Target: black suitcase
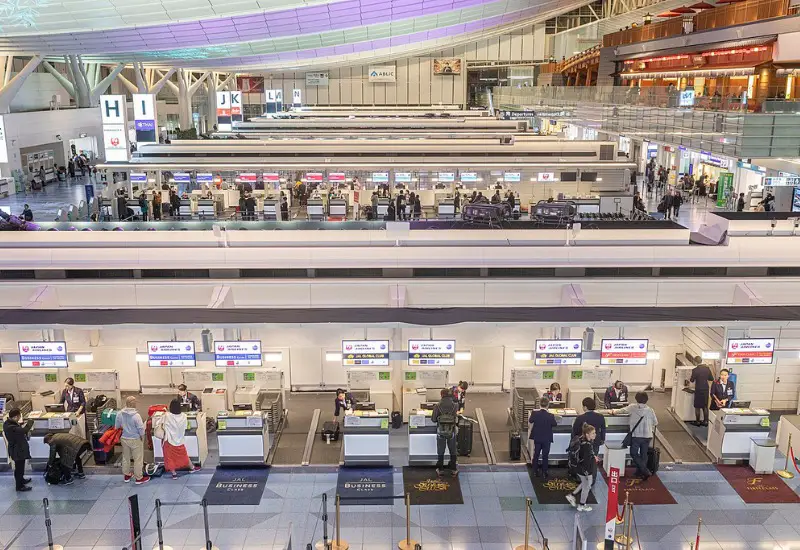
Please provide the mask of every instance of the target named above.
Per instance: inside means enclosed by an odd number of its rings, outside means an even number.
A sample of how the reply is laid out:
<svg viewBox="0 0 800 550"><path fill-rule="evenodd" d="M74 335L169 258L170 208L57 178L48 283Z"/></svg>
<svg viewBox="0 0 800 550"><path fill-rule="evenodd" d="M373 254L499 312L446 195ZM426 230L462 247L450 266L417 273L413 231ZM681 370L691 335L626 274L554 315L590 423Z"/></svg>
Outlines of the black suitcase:
<svg viewBox="0 0 800 550"><path fill-rule="evenodd" d="M45 482L49 485L55 485L59 484L62 478L63 473L61 469L57 464L48 464L44 473L44 478Z"/></svg>
<svg viewBox="0 0 800 550"><path fill-rule="evenodd" d="M473 424L467 420L460 418L458 423L457 444L457 451L460 456L468 456L471 454L473 443Z"/></svg>
<svg viewBox="0 0 800 550"><path fill-rule="evenodd" d="M521 437L519 432L514 431L510 433L509 445L510 453L510 460L520 460L521 456Z"/></svg>
<svg viewBox="0 0 800 550"><path fill-rule="evenodd" d="M647 467L651 474L655 474L659 470L660 464L660 448L650 447L647 451Z"/></svg>
<svg viewBox="0 0 800 550"><path fill-rule="evenodd" d="M402 414L398 411L394 411L391 416L392 425L393 429L399 429L402 427L403 423L402 418Z"/></svg>
<svg viewBox="0 0 800 550"><path fill-rule="evenodd" d="M338 441L340 434L340 427L338 421L327 421L323 423L323 428L321 433L321 437L323 441Z"/></svg>

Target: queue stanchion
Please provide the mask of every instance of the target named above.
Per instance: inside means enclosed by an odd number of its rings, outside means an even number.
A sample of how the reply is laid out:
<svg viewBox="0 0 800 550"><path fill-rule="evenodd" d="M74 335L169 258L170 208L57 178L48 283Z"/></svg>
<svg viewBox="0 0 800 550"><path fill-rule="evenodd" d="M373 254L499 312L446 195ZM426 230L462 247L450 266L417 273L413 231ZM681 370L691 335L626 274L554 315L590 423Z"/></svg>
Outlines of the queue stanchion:
<svg viewBox="0 0 800 550"><path fill-rule="evenodd" d="M699 550L700 544L700 534L702 522L702 518L698 516L698 525L697 530L696 539L694 547L694 550Z"/></svg>
<svg viewBox="0 0 800 550"><path fill-rule="evenodd" d="M406 538L398 543L399 550L414 550L419 543L411 538L411 529L410 525L411 521L410 504L410 493L406 493L405 499L406 509Z"/></svg>
<svg viewBox="0 0 800 550"><path fill-rule="evenodd" d="M791 442L792 444L792 434L790 433L788 437L787 450L785 454L786 458L784 469L775 472L778 476L784 479L793 479L796 475L788 469L789 462L789 458L792 453Z"/></svg>
<svg viewBox="0 0 800 550"><path fill-rule="evenodd" d="M164 545L163 536L163 524L161 512L161 508L162 504L160 499L155 499L155 505L156 519L158 542L156 546L154 546L154 550L172 550L172 547Z"/></svg>
<svg viewBox="0 0 800 550"><path fill-rule="evenodd" d="M205 537L204 550L220 550L215 546L213 546L211 539L210 532L207 505L207 500L204 498L201 502L201 506L203 511L204 529Z"/></svg>
<svg viewBox="0 0 800 550"><path fill-rule="evenodd" d="M340 526L341 517L340 512L340 497L337 492L335 503L336 525L336 538L331 544L331 550L349 550L349 544L345 541L341 539Z"/></svg>
<svg viewBox="0 0 800 550"><path fill-rule="evenodd" d="M317 550L327 550L329 546L328 537L328 525L327 502L327 494L323 492L322 497L322 511L323 531L323 537L322 541L319 541L315 546Z"/></svg>
<svg viewBox="0 0 800 550"><path fill-rule="evenodd" d="M525 502L526 502L525 509L525 521L524 540L522 545L516 546L514 550L535 550L535 548L529 545L528 542L530 539L530 515L531 513L530 508L532 504L531 499L526 497Z"/></svg>
<svg viewBox="0 0 800 550"><path fill-rule="evenodd" d="M45 518L45 524L47 536L48 543L45 550L63 550L63 546L61 545L54 544L53 536L52 531L52 524L50 516L49 505L49 501L47 498L43 498L43 503Z"/></svg>
<svg viewBox="0 0 800 550"><path fill-rule="evenodd" d="M626 491L625 502L623 508L623 522L622 533L616 536L615 539L616 544L628 548L632 540L630 535L632 524L632 504L629 497L629 491Z"/></svg>

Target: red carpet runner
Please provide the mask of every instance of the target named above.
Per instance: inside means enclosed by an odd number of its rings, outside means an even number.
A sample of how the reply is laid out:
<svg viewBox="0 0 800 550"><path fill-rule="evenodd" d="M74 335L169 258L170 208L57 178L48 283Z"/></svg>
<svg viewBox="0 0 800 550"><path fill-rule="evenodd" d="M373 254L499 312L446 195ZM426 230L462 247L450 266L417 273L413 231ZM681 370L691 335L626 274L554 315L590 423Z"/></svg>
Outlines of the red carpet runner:
<svg viewBox="0 0 800 550"><path fill-rule="evenodd" d="M737 466L717 465L718 470L743 500L747 504L768 503L800 503L800 497L778 476L774 474L755 474L749 466Z"/></svg>
<svg viewBox="0 0 800 550"><path fill-rule="evenodd" d="M620 480L619 493L619 500L620 510L625 501L626 491L629 495L630 502L636 505L648 505L677 504L674 498L656 474L652 476L645 482L634 476L635 468L627 468L625 474ZM608 479L606 474L603 470L602 474L608 484Z"/></svg>

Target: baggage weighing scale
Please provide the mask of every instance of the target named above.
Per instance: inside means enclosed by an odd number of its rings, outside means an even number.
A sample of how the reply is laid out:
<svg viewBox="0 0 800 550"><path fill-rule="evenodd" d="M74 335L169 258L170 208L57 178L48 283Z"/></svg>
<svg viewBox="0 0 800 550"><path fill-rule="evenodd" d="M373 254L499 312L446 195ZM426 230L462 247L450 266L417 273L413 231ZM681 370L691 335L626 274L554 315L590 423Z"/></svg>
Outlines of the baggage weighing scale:
<svg viewBox="0 0 800 550"><path fill-rule="evenodd" d="M185 434L185 446L190 459L193 464L202 466L206 460L208 455L206 424L206 414L201 411L196 412L186 412L188 422ZM154 458L156 463L163 463L163 459L162 440L153 437L153 444ZM158 424L166 413L160 410L153 415L153 427Z"/></svg>
<svg viewBox="0 0 800 550"><path fill-rule="evenodd" d="M199 397L201 401L201 408L209 418L216 418L219 412L228 411L227 394L227 382L226 371L223 369L190 369L182 371L183 383L187 386L187 390L191 393Z"/></svg>
<svg viewBox="0 0 800 550"><path fill-rule="evenodd" d="M431 419L434 405L439 402L424 403L419 409L412 410L409 416L408 426L409 442L409 465L413 466L426 465L435 465L437 461L437 426ZM447 465L450 455L448 449L445 445L444 459Z"/></svg>
<svg viewBox="0 0 800 550"><path fill-rule="evenodd" d="M422 408L422 403L433 402L439 403L441 389L449 387L449 372L447 368L438 367L427 369L423 367L408 367L404 371L402 398L402 412L404 422L409 422L411 413Z"/></svg>
<svg viewBox="0 0 800 550"><path fill-rule="evenodd" d="M739 460L750 459L751 439L765 439L769 437L770 428L769 411L765 409L751 408L729 408L716 411L713 427L709 433L707 448L718 461Z"/></svg>
<svg viewBox="0 0 800 550"><path fill-rule="evenodd" d="M30 461L32 468L45 468L49 460L50 452L50 446L44 443L44 437L49 433L70 433L78 419L84 416L76 417L75 413L61 412L49 412L34 410L27 414L22 422L23 426L29 419L34 421L33 427L29 434L29 442L31 454L31 459ZM56 407L51 405L52 409Z"/></svg>
<svg viewBox="0 0 800 550"><path fill-rule="evenodd" d="M377 409L373 411L363 410L347 411L344 418L343 431L344 465L349 466L364 465L377 466L390 464L389 443L389 409Z"/></svg>
<svg viewBox="0 0 800 550"><path fill-rule="evenodd" d="M220 412L217 416L217 435L219 447L219 461L221 466L230 465L261 465L265 464L272 442L272 435L269 430L266 411L238 410Z"/></svg>

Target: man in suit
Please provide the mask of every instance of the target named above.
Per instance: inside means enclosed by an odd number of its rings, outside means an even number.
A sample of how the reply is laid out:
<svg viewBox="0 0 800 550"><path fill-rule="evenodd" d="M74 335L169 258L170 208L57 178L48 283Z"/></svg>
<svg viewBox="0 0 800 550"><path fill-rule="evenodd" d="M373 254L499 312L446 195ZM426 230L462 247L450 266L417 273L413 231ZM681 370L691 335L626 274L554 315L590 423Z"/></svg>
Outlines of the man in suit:
<svg viewBox="0 0 800 550"><path fill-rule="evenodd" d="M75 412L76 416L80 416L85 411L86 405L86 401L84 393L82 389L75 387L74 379L70 377L65 380L65 386L61 393L59 403L63 404L66 412Z"/></svg>
<svg viewBox="0 0 800 550"><path fill-rule="evenodd" d="M534 441L534 455L532 461L534 476L538 476L540 468L544 479L548 478L548 465L550 448L553 441L553 428L558 425L559 418L548 411L548 407L551 401L546 397L542 397L540 401L540 408L533 411L530 416L529 421L532 425L529 438ZM541 467L539 464L539 459L541 455Z"/></svg>
<svg viewBox="0 0 800 550"><path fill-rule="evenodd" d="M572 434L572 438L581 436L583 425L588 424L594 427L597 435L592 442L594 447L595 455L598 455L600 447L605 442L606 434L606 424L605 417L595 411L596 407L596 402L594 398L590 397L583 398L582 404L585 412L577 417L573 423Z"/></svg>
<svg viewBox="0 0 800 550"><path fill-rule="evenodd" d="M23 427L20 423L22 415L20 410L15 408L10 411L7 419L3 425L3 431L8 447L8 455L10 459L14 461L14 476L16 484L16 491L21 492L30 491L31 487L27 485L33 480L24 477L24 473L27 460L31 458L28 436L34 424L33 420L29 420L27 424Z"/></svg>

